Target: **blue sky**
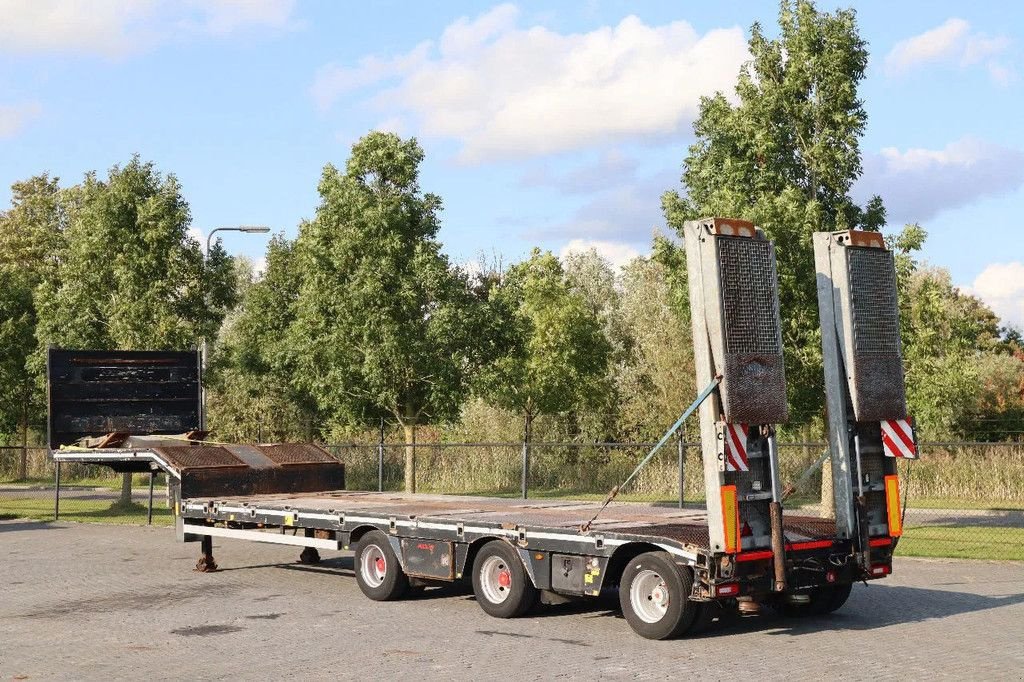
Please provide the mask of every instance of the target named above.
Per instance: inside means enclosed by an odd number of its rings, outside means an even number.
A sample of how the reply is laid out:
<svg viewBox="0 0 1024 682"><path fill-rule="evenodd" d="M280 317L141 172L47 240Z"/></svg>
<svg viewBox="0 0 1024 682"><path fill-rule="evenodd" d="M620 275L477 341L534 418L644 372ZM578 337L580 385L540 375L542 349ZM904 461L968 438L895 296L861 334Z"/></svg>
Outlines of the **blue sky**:
<svg viewBox="0 0 1024 682"><path fill-rule="evenodd" d="M658 196L677 184L700 94L731 89L752 21L774 32L777 2L744 2L428 3L226 0L169 2L164 0L0 0L0 205L8 205L10 183L47 170L68 184L139 154L180 178L200 234L216 226L259 223L294 236L299 222L315 213L317 180L324 163L343 165L351 142L374 127L418 136L427 153L421 186L444 197L442 240L456 262L498 252L506 262L520 258L535 244L559 253L592 245L616 261L647 250L653 230L662 225ZM872 57L862 90L870 120L863 146L865 173L855 193L883 195L893 227L919 220L930 232L924 258L951 271L954 282L984 298L1007 320L1024 325L1024 142L1022 127L1024 6L1016 3L858 2L859 23ZM228 250L260 258L264 237L227 235Z"/></svg>

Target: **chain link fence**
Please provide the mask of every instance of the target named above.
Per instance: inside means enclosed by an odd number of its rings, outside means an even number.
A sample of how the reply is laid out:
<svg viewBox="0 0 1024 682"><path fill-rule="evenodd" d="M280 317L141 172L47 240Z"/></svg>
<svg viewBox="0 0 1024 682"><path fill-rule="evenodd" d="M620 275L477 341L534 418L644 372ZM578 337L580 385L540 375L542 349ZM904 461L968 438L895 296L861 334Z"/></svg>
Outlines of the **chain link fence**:
<svg viewBox="0 0 1024 682"><path fill-rule="evenodd" d="M601 499L626 477L653 446L648 443L606 443L538 442L525 447L521 442L464 443L418 443L412 448L389 438L388 442L332 444L324 447L346 465L347 488L354 490L402 491L407 455L414 453L417 492L512 497L549 498ZM899 462L902 490L907 502L899 555L1024 560L1024 443L920 443L921 460ZM170 524L172 520L164 475L134 474L128 488L122 475L105 468L64 463L61 468L60 511L61 520L137 524ZM0 448L0 518L53 519L57 494L54 465L43 448ZM675 440L665 446L617 499L629 501L702 507L704 497L703 468L699 445ZM828 515L829 486L822 487L822 469L810 469L826 449L824 443L779 443L781 478L784 484L802 481L795 494L787 500L786 508L813 515Z"/></svg>

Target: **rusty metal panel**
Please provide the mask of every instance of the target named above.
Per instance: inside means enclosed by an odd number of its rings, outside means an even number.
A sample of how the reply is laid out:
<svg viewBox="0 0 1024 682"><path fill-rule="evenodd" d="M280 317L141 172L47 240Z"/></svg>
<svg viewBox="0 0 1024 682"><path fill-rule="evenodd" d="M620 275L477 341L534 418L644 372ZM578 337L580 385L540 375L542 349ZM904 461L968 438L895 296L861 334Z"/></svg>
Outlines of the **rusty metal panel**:
<svg viewBox="0 0 1024 682"><path fill-rule="evenodd" d="M845 294L852 324L852 334L847 339L847 356L851 365L847 370L852 379L850 389L856 421L879 421L885 419L901 419L906 417L906 398L900 338L898 300L893 253L879 248L848 247L842 250L846 256L848 276L848 289Z"/></svg>
<svg viewBox="0 0 1024 682"><path fill-rule="evenodd" d="M708 321L709 326L719 326L722 343L714 354L718 370L722 374L721 397L724 415L729 422L759 424L784 422L789 419L778 304L776 263L773 243L764 239L716 237L717 294L720 298L721 319Z"/></svg>
<svg viewBox="0 0 1024 682"><path fill-rule="evenodd" d="M186 446L164 446L151 448L177 470L208 468L220 468L224 467L245 468L245 463L221 446Z"/></svg>
<svg viewBox="0 0 1024 682"><path fill-rule="evenodd" d="M283 443L279 444L254 446L259 450L276 465L310 464L321 463L337 463L337 459L321 448L313 444L297 443Z"/></svg>

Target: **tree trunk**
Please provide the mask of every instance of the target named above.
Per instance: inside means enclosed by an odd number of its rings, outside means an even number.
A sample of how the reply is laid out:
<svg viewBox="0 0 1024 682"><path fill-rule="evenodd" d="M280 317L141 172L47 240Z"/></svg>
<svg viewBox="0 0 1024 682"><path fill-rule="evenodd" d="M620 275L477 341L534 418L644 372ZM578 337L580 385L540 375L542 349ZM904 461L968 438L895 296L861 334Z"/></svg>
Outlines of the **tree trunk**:
<svg viewBox="0 0 1024 682"><path fill-rule="evenodd" d="M127 472L123 474L121 491L117 506L124 507L130 506L132 502L132 473Z"/></svg>
<svg viewBox="0 0 1024 682"><path fill-rule="evenodd" d="M408 493L416 493L416 460L415 437L415 423L403 422L403 427L405 439L405 491Z"/></svg>
<svg viewBox="0 0 1024 682"><path fill-rule="evenodd" d="M21 421L21 454L19 467L18 480L27 480L27 439L29 412L29 393L27 379L24 386Z"/></svg>

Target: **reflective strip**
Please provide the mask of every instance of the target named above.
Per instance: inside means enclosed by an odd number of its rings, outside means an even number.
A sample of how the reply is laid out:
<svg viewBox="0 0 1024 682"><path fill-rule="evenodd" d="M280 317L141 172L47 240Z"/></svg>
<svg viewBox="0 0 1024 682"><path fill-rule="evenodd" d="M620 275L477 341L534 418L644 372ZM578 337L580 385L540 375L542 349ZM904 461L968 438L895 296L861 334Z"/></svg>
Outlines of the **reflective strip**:
<svg viewBox="0 0 1024 682"><path fill-rule="evenodd" d="M884 420L880 422L884 454L889 457L894 457L914 459L918 456L914 440L912 427L909 419L901 419L899 420Z"/></svg>
<svg viewBox="0 0 1024 682"><path fill-rule="evenodd" d="M884 479L889 530L890 537L900 537L902 534L902 520L900 512L900 502L898 475L886 475Z"/></svg>
<svg viewBox="0 0 1024 682"><path fill-rule="evenodd" d="M725 435L726 467L727 471L748 471L748 454L746 445L748 426L744 424L725 423Z"/></svg>
<svg viewBox="0 0 1024 682"><path fill-rule="evenodd" d="M184 523L183 532L187 534L202 535L286 545L310 547L333 550L340 550L341 546L338 540L311 538L277 533L252 530L234 529Z"/></svg>
<svg viewBox="0 0 1024 682"><path fill-rule="evenodd" d="M721 495L725 552L734 554L739 548L739 532L740 524L737 500L737 489L735 484L721 487Z"/></svg>

